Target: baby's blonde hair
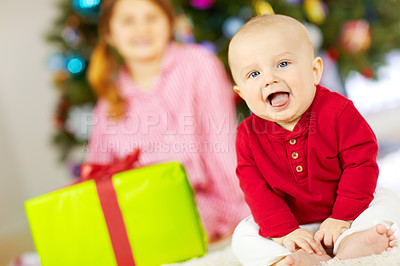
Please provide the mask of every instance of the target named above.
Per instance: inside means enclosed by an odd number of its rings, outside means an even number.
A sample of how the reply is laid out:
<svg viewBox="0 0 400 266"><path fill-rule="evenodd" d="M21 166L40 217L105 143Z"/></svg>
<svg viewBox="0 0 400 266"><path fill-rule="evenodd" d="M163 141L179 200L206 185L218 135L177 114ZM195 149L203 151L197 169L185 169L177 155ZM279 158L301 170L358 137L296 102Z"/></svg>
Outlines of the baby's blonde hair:
<svg viewBox="0 0 400 266"><path fill-rule="evenodd" d="M314 55L314 49L309 35L307 30L305 26L297 20L291 17L283 15L277 14L269 14L265 15L255 16L242 26L239 30L233 37L230 42L228 52L228 61L230 65L231 55L230 57L231 46L237 39L244 38L248 35L259 34L263 30L267 28L286 23L288 27L296 27L303 36L306 42L307 47L311 50L313 57Z"/></svg>

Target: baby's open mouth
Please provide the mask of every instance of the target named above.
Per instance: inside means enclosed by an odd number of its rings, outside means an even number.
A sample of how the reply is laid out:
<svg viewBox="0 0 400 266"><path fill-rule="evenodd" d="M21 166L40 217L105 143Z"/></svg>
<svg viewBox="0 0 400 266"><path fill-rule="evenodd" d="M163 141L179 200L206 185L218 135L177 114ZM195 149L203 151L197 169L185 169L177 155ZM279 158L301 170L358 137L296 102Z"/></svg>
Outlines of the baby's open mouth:
<svg viewBox="0 0 400 266"><path fill-rule="evenodd" d="M287 104L289 100L289 93L285 92L275 92L277 93L273 93L268 96L268 99L272 107L279 107L283 106Z"/></svg>

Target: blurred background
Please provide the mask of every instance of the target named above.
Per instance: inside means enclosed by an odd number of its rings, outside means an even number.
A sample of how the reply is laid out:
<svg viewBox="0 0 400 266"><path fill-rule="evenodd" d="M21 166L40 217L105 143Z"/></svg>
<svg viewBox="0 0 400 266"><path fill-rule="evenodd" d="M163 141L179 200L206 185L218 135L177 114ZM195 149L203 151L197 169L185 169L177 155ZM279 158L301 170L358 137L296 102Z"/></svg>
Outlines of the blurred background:
<svg viewBox="0 0 400 266"><path fill-rule="evenodd" d="M56 1L52 0L42 0L34 1L24 0L12 1L0 0L0 56L1 60L0 67L0 211L0 265L6 265L9 260L24 251L33 250L23 204L25 200L44 193L70 182L69 174L64 165L57 162L57 152L51 144L51 137L53 129L52 116L58 96L52 84L52 75L46 67L46 59L53 49L45 40L44 36L57 14Z"/></svg>
<svg viewBox="0 0 400 266"><path fill-rule="evenodd" d="M4 265L24 252L34 250L23 205L25 200L45 193L72 182L79 174L79 167L85 157L85 146L89 132L91 112L96 100L85 79L85 72L91 51L97 39L96 20L101 0L16 0L12 1L0 0L0 59L0 265ZM353 1L313 0L273 0L269 1L219 0L173 0L177 14L175 38L182 42L196 42L216 53L226 65L227 44L236 31L250 18L255 15L275 12L292 16L303 22L308 29L316 51L324 59L324 74L322 84L350 98L372 126L378 138L380 149L379 161L381 172L381 184L400 192L400 182L396 168L400 163L400 43L400 0L357 0ZM241 118L248 116L248 111L244 103L237 99L237 111Z"/></svg>

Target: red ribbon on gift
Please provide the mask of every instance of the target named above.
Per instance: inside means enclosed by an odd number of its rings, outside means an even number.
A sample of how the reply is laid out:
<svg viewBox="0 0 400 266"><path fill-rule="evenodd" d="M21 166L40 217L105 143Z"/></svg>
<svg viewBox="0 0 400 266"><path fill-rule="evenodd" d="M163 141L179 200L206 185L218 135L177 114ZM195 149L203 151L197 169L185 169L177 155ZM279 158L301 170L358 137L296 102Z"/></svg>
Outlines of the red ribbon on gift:
<svg viewBox="0 0 400 266"><path fill-rule="evenodd" d="M95 180L96 188L103 212L109 233L114 252L118 265L123 266L135 266L134 260L126 229L121 210L119 206L114 186L112 180L112 176L117 173L128 170L133 169L136 162L137 162L140 151L139 149L135 149L131 154L127 155L124 159L115 161L109 164L103 164L85 163L81 165L81 181Z"/></svg>

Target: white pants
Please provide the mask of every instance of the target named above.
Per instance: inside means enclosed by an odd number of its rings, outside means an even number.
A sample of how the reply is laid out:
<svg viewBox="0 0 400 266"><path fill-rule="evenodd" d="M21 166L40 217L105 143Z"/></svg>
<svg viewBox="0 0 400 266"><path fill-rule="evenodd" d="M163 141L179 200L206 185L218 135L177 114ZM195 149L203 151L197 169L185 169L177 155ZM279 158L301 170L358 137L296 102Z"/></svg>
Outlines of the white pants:
<svg viewBox="0 0 400 266"><path fill-rule="evenodd" d="M268 238L261 237L258 233L259 228L251 215L240 222L236 228L232 238L232 248L242 265L247 266L264 266L272 264L292 253L281 245ZM389 190L382 188L378 188L374 194L374 198L367 209L358 216L353 222L350 228L343 233L336 241L333 252L335 255L342 239L350 234L368 229L377 224L383 224L391 228L395 232L396 240L400 238L400 231L398 226L400 225L400 196ZM299 226L302 228L307 229L315 233L319 229L320 223L313 223Z"/></svg>

